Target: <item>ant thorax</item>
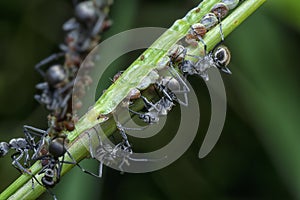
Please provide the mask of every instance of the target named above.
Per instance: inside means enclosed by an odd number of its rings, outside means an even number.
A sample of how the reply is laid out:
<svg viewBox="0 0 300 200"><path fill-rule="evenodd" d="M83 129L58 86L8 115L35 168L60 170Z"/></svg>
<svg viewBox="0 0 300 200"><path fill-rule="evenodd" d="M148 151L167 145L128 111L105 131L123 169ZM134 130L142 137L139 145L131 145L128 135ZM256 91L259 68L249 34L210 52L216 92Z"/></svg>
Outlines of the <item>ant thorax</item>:
<svg viewBox="0 0 300 200"><path fill-rule="evenodd" d="M206 72L209 68L214 67L215 67L215 63L211 54L209 54L200 59L195 63L195 67L198 72L199 73L201 74Z"/></svg>

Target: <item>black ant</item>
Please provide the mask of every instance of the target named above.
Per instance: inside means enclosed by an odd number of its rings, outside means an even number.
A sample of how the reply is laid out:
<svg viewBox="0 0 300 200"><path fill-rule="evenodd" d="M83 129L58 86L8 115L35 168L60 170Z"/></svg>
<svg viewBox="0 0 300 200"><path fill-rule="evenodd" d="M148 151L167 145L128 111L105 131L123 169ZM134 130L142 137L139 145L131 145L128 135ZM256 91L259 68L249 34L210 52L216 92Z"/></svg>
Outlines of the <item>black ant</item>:
<svg viewBox="0 0 300 200"><path fill-rule="evenodd" d="M174 76L167 76L160 78L160 81L157 81L154 85L155 89L162 94L162 97L155 103L153 103L146 98L147 97L141 96L142 100L143 99L145 107L148 111L145 113L141 113L134 111L130 109L128 110L131 112L138 115L140 119L142 119L145 123L150 124L157 123L159 120L159 116L164 116L168 114L168 113L172 108L175 104L176 102L184 106L188 106L188 101L187 94L190 90L189 88L184 81L175 70L176 69L172 68L168 71ZM183 93L185 98L185 101L183 101L178 98L177 99L176 93ZM180 81L183 85L183 89L180 89ZM175 71L171 73L171 70Z"/></svg>
<svg viewBox="0 0 300 200"><path fill-rule="evenodd" d="M25 125L23 128L24 130L25 138L15 138L10 140L9 143L3 142L0 143L0 157L4 157L9 151L11 149L16 151L15 153L11 155L12 161L13 159L12 164L18 171L26 173L30 175L32 175L30 171L28 169L31 165L31 161L35 159L38 155L39 151L40 151L43 144L43 139L47 134L47 132L41 132L41 134L35 134L36 128L29 126ZM41 138L43 138L37 141L35 140L37 136ZM20 163L22 159L25 160L23 164Z"/></svg>
<svg viewBox="0 0 300 200"><path fill-rule="evenodd" d="M78 3L75 7L75 17L67 21L63 26L64 31L68 32L66 39L67 41L67 46L61 45L61 49L67 52L70 50L75 51L79 53L84 52L93 48L95 44L93 40L95 39L97 40L96 36L103 30L110 26L110 22L106 20L106 15L103 11L104 7L109 5L102 3L102 4L96 1L86 1Z"/></svg>
<svg viewBox="0 0 300 200"><path fill-rule="evenodd" d="M78 166L82 171L86 173L95 177L100 177L86 170L79 165L67 149L65 145L67 140L67 137L64 133L50 139L47 138L48 132L41 129L36 128L28 126L26 126L25 129L29 129L33 132L32 134L36 135L41 137L40 142L39 140L34 156L30 159L33 161L41 160L42 168L38 173L38 175L43 174L41 180L41 184L35 177L35 176L30 173L33 177L38 183L46 188L48 192L52 195L54 199L56 199L55 195L48 188L53 188L60 180L63 164L70 164ZM69 156L72 161L65 161L65 153Z"/></svg>
<svg viewBox="0 0 300 200"><path fill-rule="evenodd" d="M106 137L104 141L103 142L98 131L98 128L94 127L91 129L85 132L88 135L89 139L89 150L91 157L91 158L96 159L100 162L99 167L99 177L101 177L102 176L103 164L112 167L121 171L121 172L125 172L124 171L123 167L125 163L128 167L130 165L130 161L141 162L157 161L162 159L133 158L131 156L133 153L132 148L128 141L125 130L126 128L122 126L118 121L116 124L117 128L121 135L123 139L119 144L115 145L112 144ZM92 141L91 134L93 129L98 139L98 143L94 148L93 144L96 141Z"/></svg>

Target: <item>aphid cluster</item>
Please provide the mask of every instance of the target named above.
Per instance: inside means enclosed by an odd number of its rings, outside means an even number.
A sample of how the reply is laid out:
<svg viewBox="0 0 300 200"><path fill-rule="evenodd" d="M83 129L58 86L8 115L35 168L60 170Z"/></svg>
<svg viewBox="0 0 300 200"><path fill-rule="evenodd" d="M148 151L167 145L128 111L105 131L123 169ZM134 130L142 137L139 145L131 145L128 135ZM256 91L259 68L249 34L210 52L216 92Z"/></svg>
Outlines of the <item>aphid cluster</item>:
<svg viewBox="0 0 300 200"><path fill-rule="evenodd" d="M221 44L224 42L224 37L223 33L221 20L226 17L229 11L235 8L238 4L240 0L223 0L219 3L215 4L212 8L210 12L203 16L199 23L193 24L189 32L185 38L185 42L193 46L197 46L199 41L203 44L204 50L204 56L199 56L191 55L187 54L187 49L181 45L177 45L169 52L169 56L172 64L175 62L179 63L179 67L181 71L185 76L190 75L197 75L201 76L204 80L208 81L209 79L207 72L208 68L215 67L225 73L230 74L232 73L227 67L230 61L231 57L230 50L225 46ZM207 32L217 25L219 24L221 40L211 51L207 53L207 46L203 39L203 38ZM186 56L192 57L196 61L186 60Z"/></svg>
<svg viewBox="0 0 300 200"><path fill-rule="evenodd" d="M222 19L226 17L229 11L235 8L239 2L238 0L223 0L219 3L215 4L207 14L197 23L192 25L187 35L177 44L169 50L167 57L163 58L156 70L154 70L141 82L139 86L131 91L127 99L128 105L132 105L133 102L138 99L142 99L144 106L144 112L132 110L129 106L129 112L139 117L147 126L158 122L161 116L167 115L173 107L174 105L179 104L184 106L188 106L188 99L187 95L190 90L186 82L187 75L198 75L208 82L209 78L207 72L210 68L214 67L227 74L231 74L231 71L227 67L230 61L231 56L227 47L221 44L224 42L224 37L222 27ZM100 149L100 156L98 156L98 160L103 161L108 159L107 156L114 160L119 154L115 153L121 149L128 154L132 154L132 148L126 135L125 130L142 130L145 128L135 128L125 127L117 121L117 127L122 137L122 141L115 146L115 148L107 148L103 145ZM221 40L211 51L207 52L207 46L204 40L206 33L218 25L219 29ZM157 100L154 102L143 95L143 90L151 90L156 90L157 96ZM197 55L189 54L189 50L194 49L199 46L199 43L203 45L203 49L204 55ZM118 73L115 77L119 78L122 73ZM183 95L183 98L178 98L179 94ZM124 107L124 102L119 105ZM177 67L181 74L176 69ZM133 96L137 98L130 98Z"/></svg>
<svg viewBox="0 0 300 200"><path fill-rule="evenodd" d="M107 19L108 9L112 2L111 0L93 0L89 1L76 2L74 16L62 25L65 32L65 42L60 45L61 52L53 54L36 64L35 68L42 77L43 81L35 86L40 92L33 97L49 111L47 131L25 125L24 128L24 137L11 139L9 142L0 142L0 157L4 156L11 150L15 151L11 156L13 166L22 173L28 174L39 184L45 187L50 194L56 199L55 195L48 189L53 187L60 181L61 171L64 164L68 164L77 165L84 172L97 177L98 176L82 168L74 159L67 149L68 138L62 131L66 130L70 131L74 130L74 120L77 117L72 114L71 106L72 100L72 91L74 84L76 75L81 63L85 57L99 42L101 33L111 25L111 21ZM39 160L43 168L37 174L42 175L41 182L30 171L31 164ZM81 84L82 90L89 85L93 80L87 75L82 77L77 84ZM65 154L67 154L72 161L65 161ZM93 67L92 63L87 67ZM80 104L78 99L78 105Z"/></svg>

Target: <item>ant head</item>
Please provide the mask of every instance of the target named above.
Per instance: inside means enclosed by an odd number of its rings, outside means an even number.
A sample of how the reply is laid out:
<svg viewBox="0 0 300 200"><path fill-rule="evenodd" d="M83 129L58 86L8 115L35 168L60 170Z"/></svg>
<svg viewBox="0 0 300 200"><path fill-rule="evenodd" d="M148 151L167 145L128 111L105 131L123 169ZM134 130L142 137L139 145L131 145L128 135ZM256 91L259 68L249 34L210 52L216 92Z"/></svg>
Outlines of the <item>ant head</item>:
<svg viewBox="0 0 300 200"><path fill-rule="evenodd" d="M6 155L8 153L9 149L9 144L5 142L1 142L0 145L0 157L2 157Z"/></svg>
<svg viewBox="0 0 300 200"><path fill-rule="evenodd" d="M53 155L53 156L57 158L63 156L66 151L65 144L64 146L65 140L65 138L63 138L59 137L54 139L50 142L49 147L49 153Z"/></svg>
<svg viewBox="0 0 300 200"><path fill-rule="evenodd" d="M226 46L222 45L220 45L215 49L213 53L213 57L216 67L225 72L231 74L231 73L227 67L226 67L229 63L231 59L231 55L229 50Z"/></svg>
<svg viewBox="0 0 300 200"><path fill-rule="evenodd" d="M47 70L46 75L46 79L49 84L50 85L54 87L58 84L62 82L66 78L66 74L62 66L60 65L54 65L52 66Z"/></svg>
<svg viewBox="0 0 300 200"><path fill-rule="evenodd" d="M77 5L75 9L75 16L77 20L81 23L86 25L89 26L93 25L97 20L97 14L96 9L92 1L85 1L87 2L82 2Z"/></svg>

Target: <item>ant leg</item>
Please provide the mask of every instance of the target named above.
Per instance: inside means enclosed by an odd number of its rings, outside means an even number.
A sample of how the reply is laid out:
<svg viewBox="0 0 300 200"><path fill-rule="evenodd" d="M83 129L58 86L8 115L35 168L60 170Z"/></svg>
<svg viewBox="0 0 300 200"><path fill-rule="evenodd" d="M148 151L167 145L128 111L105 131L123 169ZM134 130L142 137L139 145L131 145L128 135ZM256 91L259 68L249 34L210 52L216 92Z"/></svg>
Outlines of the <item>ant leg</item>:
<svg viewBox="0 0 300 200"><path fill-rule="evenodd" d="M33 159L37 158L38 154L42 148L45 141L44 140L48 133L48 132L41 129L36 128L31 126L25 125L23 127L23 131L28 142L30 142L30 146L33 148L34 154L32 155L32 159ZM35 136L41 137L41 140L40 140L36 143L35 144L34 137Z"/></svg>
<svg viewBox="0 0 300 200"><path fill-rule="evenodd" d="M105 19L105 15L103 14L101 13L103 12L98 12L99 14L98 19L93 28L90 34L90 37L93 37L97 35L101 29L103 25L103 23Z"/></svg>
<svg viewBox="0 0 300 200"><path fill-rule="evenodd" d="M183 93L184 95L184 101L181 101L181 100L177 98L178 103L179 103L184 106L188 106L188 98L187 93L191 91L190 90L186 83L186 79L183 79L174 68L172 65L168 69L171 75L179 82L183 85L183 90L173 91L171 92L176 93Z"/></svg>
<svg viewBox="0 0 300 200"><path fill-rule="evenodd" d="M199 60L203 59L202 58L202 57L190 54L186 54L187 56L195 58Z"/></svg>
<svg viewBox="0 0 300 200"><path fill-rule="evenodd" d="M46 188L47 192L52 196L54 200L57 200L56 195L48 188L43 185L35 176L36 175L32 175L32 180L31 178L32 182L32 189L34 189L34 180L40 185L45 188Z"/></svg>
<svg viewBox="0 0 300 200"><path fill-rule="evenodd" d="M166 90L166 86L160 83L157 83L155 84L159 91L163 93L163 97L167 98L171 103L173 100L173 99L170 94L169 91ZM168 80L166 85L168 84L170 80Z"/></svg>
<svg viewBox="0 0 300 200"><path fill-rule="evenodd" d="M13 161L12 160L12 165L18 170L22 173L24 172L28 174L28 175L32 175L32 173L22 166L19 161L21 160L24 154L24 152L22 151L20 152L14 153L11 157Z"/></svg>
<svg viewBox="0 0 300 200"><path fill-rule="evenodd" d="M57 93L61 94L65 92L67 90L73 87L74 85L75 79L74 79L68 83L62 88L58 90L59 92Z"/></svg>
<svg viewBox="0 0 300 200"><path fill-rule="evenodd" d="M146 97L142 96L140 97L143 99L146 109L149 110L150 108L154 108L157 112L161 111L156 107L156 105L149 101Z"/></svg>
<svg viewBox="0 0 300 200"><path fill-rule="evenodd" d="M25 156L24 154L24 167L25 165L28 169L29 168L31 167L31 163L30 160L31 162L30 156L28 151L30 150L26 149L24 151Z"/></svg>
<svg viewBox="0 0 300 200"><path fill-rule="evenodd" d="M47 131L30 126L26 125L25 125L23 126L24 132L25 134L34 135L44 138L42 137L46 137L48 133L47 132Z"/></svg>
<svg viewBox="0 0 300 200"><path fill-rule="evenodd" d="M88 134L89 140L89 149L90 155L92 159L96 159L95 158L94 154L95 156L94 148L92 146L92 140L89 132L86 132L87 136ZM100 160L99 163L98 177L101 178L102 176L103 163ZM99 143L99 145L103 146L102 145L102 141L98 133L98 132L94 126L93 128L95 131L96 132Z"/></svg>
<svg viewBox="0 0 300 200"><path fill-rule="evenodd" d="M57 53L53 54L46 58L41 61L35 65L36 72L37 70L43 78L44 76L45 78L45 73L42 69L41 71L41 67L55 60L56 60L65 55L65 53L63 52L59 53Z"/></svg>
<svg viewBox="0 0 300 200"><path fill-rule="evenodd" d="M66 164L73 164L80 168L82 172L86 173L97 178L101 178L102 174L102 173L98 175L95 174L85 169L80 165L78 164L80 163L77 163L73 156L72 156L68 150L66 150L66 152L73 162L70 162L62 160L61 162L65 163Z"/></svg>
<svg viewBox="0 0 300 200"><path fill-rule="evenodd" d="M221 38L221 42L224 42L224 36L223 32L222 25L220 18L219 17L219 22L220 32Z"/></svg>
<svg viewBox="0 0 300 200"><path fill-rule="evenodd" d="M65 96L62 101L59 107L65 107L67 105L68 101L70 98L72 94L72 91L69 91Z"/></svg>
<svg viewBox="0 0 300 200"><path fill-rule="evenodd" d="M89 138L89 146L91 158L95 159L96 158L95 155L94 148L93 150L92 144L92 140L89 132L86 132ZM102 177L102 174L103 164L100 160L99 162L99 168L98 173L99 175L97 176ZM95 130L99 143L100 146L104 145L102 143L102 141L99 134L98 133L97 129L94 127L92 128Z"/></svg>
<svg viewBox="0 0 300 200"><path fill-rule="evenodd" d="M143 113L137 112L128 108L129 111L134 114L139 116L139 118L143 120L145 122L149 124L151 124L151 120L149 115ZM144 130L143 128L142 130Z"/></svg>
<svg viewBox="0 0 300 200"><path fill-rule="evenodd" d="M123 143L122 145L125 151L125 148L127 151L127 149L131 151L131 146L130 144L124 128L118 121L116 125L119 130L121 135L123 139L123 140L124 141L119 144Z"/></svg>
<svg viewBox="0 0 300 200"><path fill-rule="evenodd" d="M99 166L98 173L100 178L102 177L103 171L103 162L99 161ZM94 127L92 128L95 130L99 143L100 146L103 146L103 144L100 136L96 128ZM94 152L92 151L89 152L93 152L93 156L91 153L91 157L94 159L95 159ZM90 137L90 141L91 143L91 139Z"/></svg>

